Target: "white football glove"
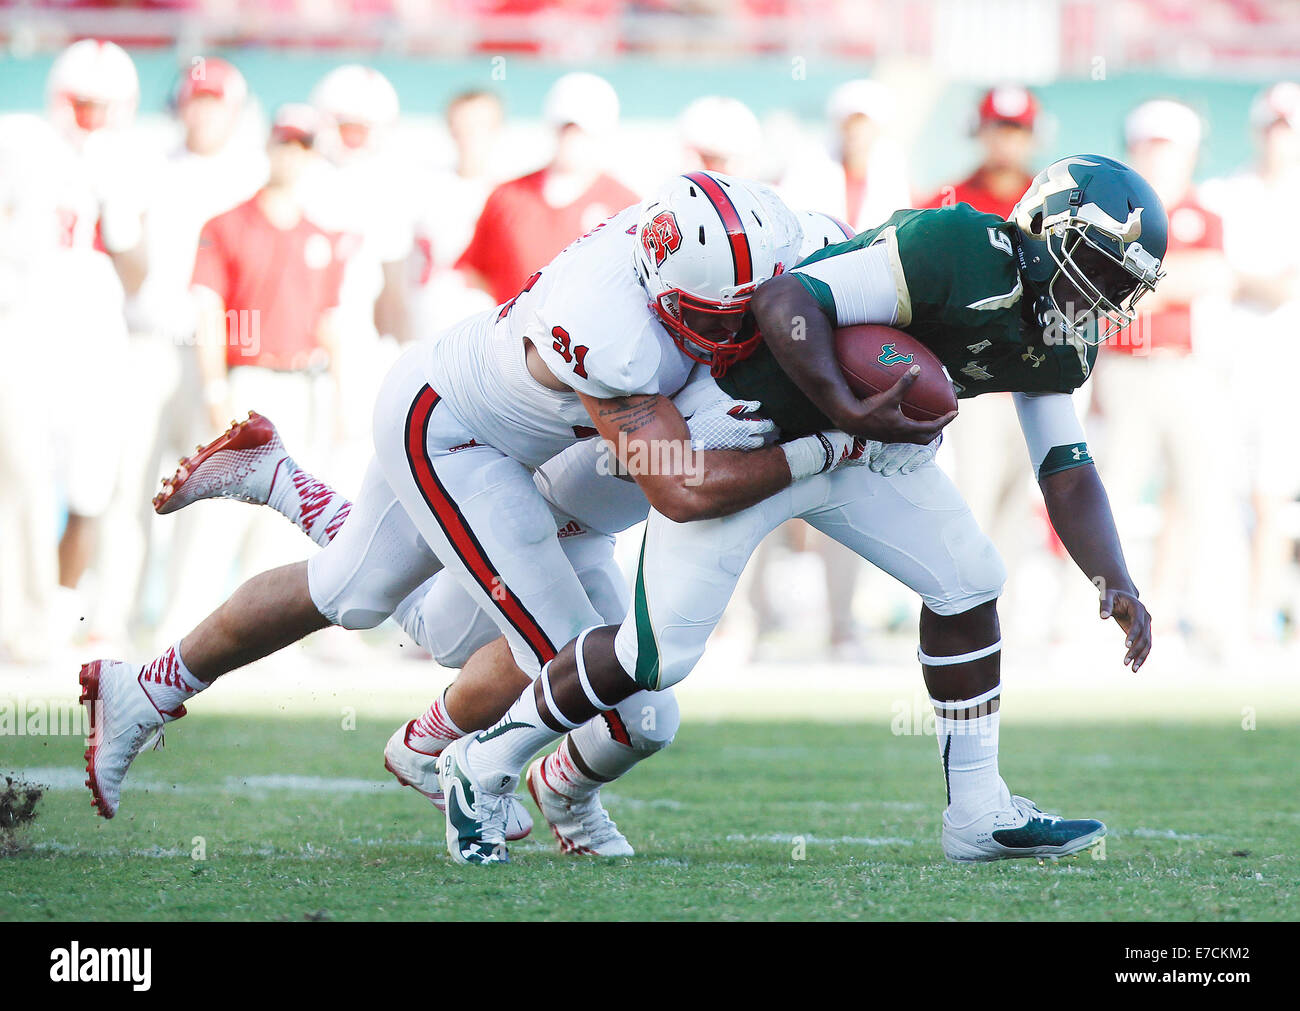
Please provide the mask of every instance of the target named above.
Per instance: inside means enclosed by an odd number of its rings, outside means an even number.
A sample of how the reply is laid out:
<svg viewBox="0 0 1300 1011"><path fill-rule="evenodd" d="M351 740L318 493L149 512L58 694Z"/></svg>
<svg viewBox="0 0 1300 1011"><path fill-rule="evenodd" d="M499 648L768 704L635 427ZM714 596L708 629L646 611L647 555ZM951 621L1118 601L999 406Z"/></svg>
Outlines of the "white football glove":
<svg viewBox="0 0 1300 1011"><path fill-rule="evenodd" d="M723 398L710 402L695 412L687 421L693 448L697 450L756 450L766 445L776 426L771 420L753 415L762 405L757 401L741 401Z"/></svg>
<svg viewBox="0 0 1300 1011"><path fill-rule="evenodd" d="M907 443L882 444L877 442L868 443L866 456L869 469L885 477L891 477L897 474L907 475L934 459L942 440L942 432L926 446Z"/></svg>
<svg viewBox="0 0 1300 1011"><path fill-rule="evenodd" d="M837 430L828 430L781 444L781 448L785 452L793 481L798 481L811 476L829 472L840 466L859 466L866 463L865 455L866 443Z"/></svg>

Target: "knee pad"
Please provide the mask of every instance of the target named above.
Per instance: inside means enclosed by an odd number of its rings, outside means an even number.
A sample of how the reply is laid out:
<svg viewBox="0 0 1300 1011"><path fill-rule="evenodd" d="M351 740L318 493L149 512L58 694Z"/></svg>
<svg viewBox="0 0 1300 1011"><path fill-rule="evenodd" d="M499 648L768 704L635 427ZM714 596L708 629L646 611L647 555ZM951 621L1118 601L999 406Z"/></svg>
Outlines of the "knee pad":
<svg viewBox="0 0 1300 1011"><path fill-rule="evenodd" d="M428 580L398 605L393 616L417 645L428 651L439 665L451 669L462 668L475 651L500 636L500 631L490 616L481 609L457 581L444 571Z"/></svg>
<svg viewBox="0 0 1300 1011"><path fill-rule="evenodd" d="M308 588L317 610L332 623L348 629L374 628L388 618L409 595L442 567L395 500L379 508L372 508L363 496L347 522L332 542L308 561Z"/></svg>
<svg viewBox="0 0 1300 1011"><path fill-rule="evenodd" d="M628 697L611 711L617 714L625 729L632 748L641 753L650 754L664 749L672 742L680 725L680 709L674 693L671 689L656 692L642 691Z"/></svg>
<svg viewBox="0 0 1300 1011"><path fill-rule="evenodd" d="M1005 566L994 544L983 532L970 514L966 513L946 526L942 535L943 543L953 567L951 579L945 582L942 595L925 597L925 604L938 615L949 615L962 613L1000 596L1007 576Z"/></svg>
<svg viewBox="0 0 1300 1011"><path fill-rule="evenodd" d="M530 547L556 535L557 530L555 518L527 471L514 459L500 458L482 467L476 477L476 488L470 492L469 499L484 494L492 496L494 507L491 513L492 535L505 551L527 551Z"/></svg>

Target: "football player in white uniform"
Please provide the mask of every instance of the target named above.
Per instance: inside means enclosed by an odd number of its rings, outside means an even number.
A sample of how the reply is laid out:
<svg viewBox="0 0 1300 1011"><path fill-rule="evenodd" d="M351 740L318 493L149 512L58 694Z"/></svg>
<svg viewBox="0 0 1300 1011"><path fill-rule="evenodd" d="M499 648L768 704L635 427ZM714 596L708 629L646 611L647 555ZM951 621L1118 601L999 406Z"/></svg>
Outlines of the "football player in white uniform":
<svg viewBox="0 0 1300 1011"><path fill-rule="evenodd" d="M590 424L621 427L617 458L659 512L682 522L719 515L753 504L803 476L832 468L855 455L854 437L839 432L819 433L756 451L694 451L686 421L671 401L698 360L720 373L758 344L757 333L739 333L751 292L796 259L800 234L794 217L767 188L700 172L676 178L656 200L617 215L574 243L528 281L517 297L406 353L384 383L375 410L375 456L355 505L335 540L311 560L256 576L193 632L147 666L100 660L82 667L83 699L100 703L98 732L87 751L88 782L101 815L115 813L125 772L136 753L215 678L332 623L355 628L376 626L441 566L450 570L477 605L493 616L519 669L534 678L560 644L601 619L557 540L553 515L535 483L532 470L594 432ZM892 440L929 441L943 424L911 422L896 409L908 382L859 404L862 429ZM470 863L503 858L505 841L467 836L455 857ZM279 489L314 509L310 486L290 474ZM500 791L491 796L504 825L510 806ZM677 271L659 271L671 251Z"/></svg>

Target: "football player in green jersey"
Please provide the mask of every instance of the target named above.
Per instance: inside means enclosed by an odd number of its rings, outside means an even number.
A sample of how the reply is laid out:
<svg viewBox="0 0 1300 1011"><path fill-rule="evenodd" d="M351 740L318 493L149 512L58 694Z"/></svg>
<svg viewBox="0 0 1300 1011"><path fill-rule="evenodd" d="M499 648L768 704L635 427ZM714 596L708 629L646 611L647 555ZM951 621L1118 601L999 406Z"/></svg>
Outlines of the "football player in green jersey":
<svg viewBox="0 0 1300 1011"><path fill-rule="evenodd" d="M1150 651L1150 618L1127 571L1111 512L1069 397L1091 372L1097 344L1133 320L1136 302L1159 281L1168 225L1160 201L1142 178L1111 158L1083 156L1060 160L1037 176L1007 222L967 207L899 212L877 229L825 249L758 287L750 307L765 344L756 354L723 370L717 381L728 400L758 400L786 438L829 428L864 438L879 430L878 405L861 401L850 392L835 358L832 334L836 326L870 323L895 326L923 340L945 363L964 396L1011 390L1050 518L1076 563L1101 591L1101 618L1115 618L1126 634L1124 661L1137 671ZM755 505L729 516L679 523L651 511L629 614L621 626L589 629L558 654L495 727L448 749L451 761L482 795L517 779L524 759L571 727L641 689L663 689L683 678L697 662L751 552L766 533L798 515L916 590L922 599L919 656L933 704L948 797L942 821L942 849L951 860L1074 854L1105 834L1101 821L1048 816L1025 798L1011 795L999 773L997 757L1001 642L996 608L1006 571L954 486L933 462L934 447L873 443L859 465L826 472L789 460L794 483ZM617 446L653 441L655 424L629 408L592 418L601 435ZM485 819L501 806L484 803Z"/></svg>

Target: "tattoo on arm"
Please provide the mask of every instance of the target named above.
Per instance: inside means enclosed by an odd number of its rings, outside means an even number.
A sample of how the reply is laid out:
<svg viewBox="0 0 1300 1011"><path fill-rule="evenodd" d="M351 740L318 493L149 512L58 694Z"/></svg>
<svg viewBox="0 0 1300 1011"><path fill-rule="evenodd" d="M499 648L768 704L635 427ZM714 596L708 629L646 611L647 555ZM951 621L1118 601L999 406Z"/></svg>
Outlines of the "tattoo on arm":
<svg viewBox="0 0 1300 1011"><path fill-rule="evenodd" d="M599 412L601 420L614 424L622 432L628 434L634 433L654 421L658 406L659 397L655 395L619 398L611 402L610 406L602 407Z"/></svg>

